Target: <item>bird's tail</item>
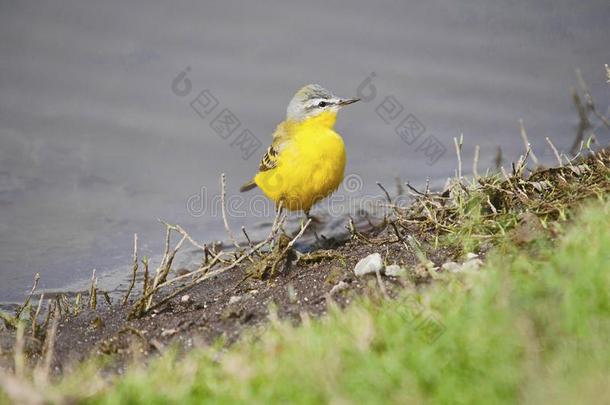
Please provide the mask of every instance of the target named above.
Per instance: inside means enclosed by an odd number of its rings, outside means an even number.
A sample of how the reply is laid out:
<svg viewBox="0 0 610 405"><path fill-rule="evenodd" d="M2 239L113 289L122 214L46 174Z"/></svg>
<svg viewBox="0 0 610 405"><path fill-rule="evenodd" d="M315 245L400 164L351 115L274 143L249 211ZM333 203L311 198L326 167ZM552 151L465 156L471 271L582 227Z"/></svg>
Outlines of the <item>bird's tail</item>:
<svg viewBox="0 0 610 405"><path fill-rule="evenodd" d="M250 180L250 181L246 183L240 187L240 192L246 192L258 186L257 185L254 181L255 180Z"/></svg>

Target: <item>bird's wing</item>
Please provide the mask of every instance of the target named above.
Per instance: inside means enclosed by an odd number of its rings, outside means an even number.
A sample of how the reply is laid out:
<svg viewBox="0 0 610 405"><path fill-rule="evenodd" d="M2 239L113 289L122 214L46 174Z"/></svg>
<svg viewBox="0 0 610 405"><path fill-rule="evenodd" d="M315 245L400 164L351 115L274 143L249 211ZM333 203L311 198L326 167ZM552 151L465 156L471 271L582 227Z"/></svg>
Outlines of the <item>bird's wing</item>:
<svg viewBox="0 0 610 405"><path fill-rule="evenodd" d="M262 172L276 168L279 154L286 146L290 140L289 132L289 123L284 122L279 124L273 135L273 140L271 145L263 156L259 165L259 171Z"/></svg>

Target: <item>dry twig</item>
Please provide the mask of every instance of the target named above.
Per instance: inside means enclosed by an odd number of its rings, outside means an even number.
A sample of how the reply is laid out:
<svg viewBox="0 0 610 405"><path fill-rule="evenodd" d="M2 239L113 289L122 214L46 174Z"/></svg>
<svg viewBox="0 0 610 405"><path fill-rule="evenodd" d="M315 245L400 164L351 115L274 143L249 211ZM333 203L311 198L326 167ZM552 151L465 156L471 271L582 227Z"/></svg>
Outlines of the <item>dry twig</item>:
<svg viewBox="0 0 610 405"><path fill-rule="evenodd" d="M40 278L40 274L36 273L35 275L33 284L31 289L29 293L24 302L17 311L14 318L18 321L23 311L28 305L30 302L31 298L35 291L39 283Z"/></svg>
<svg viewBox="0 0 610 405"><path fill-rule="evenodd" d="M223 268L212 270L214 266L220 262L220 257L227 252L221 252L215 255L210 263L190 273L160 282L154 283L148 291L145 291L143 295L133 307L128 318L135 318L141 316L150 311L157 308L177 296L192 288L196 285L210 278L214 277L234 268L244 260L249 258L273 240L287 217L282 213L282 202L280 202L269 236L264 240L256 245L240 256L235 259ZM160 290L160 289L187 278L193 279L189 284L177 289L156 303L152 303L154 294ZM187 237L184 231L182 240L175 248L173 254L177 251L181 244ZM167 224L169 230L171 225ZM168 260L163 259L162 263ZM165 255L169 258L170 255ZM170 266L172 261L169 261ZM194 278L196 276L200 277Z"/></svg>
<svg viewBox="0 0 610 405"><path fill-rule="evenodd" d="M221 209L224 226L227 233L231 241L239 252L240 248L241 249L234 235L229 226L227 217L225 200L226 198L226 180L225 175L223 172L221 175Z"/></svg>
<svg viewBox="0 0 610 405"><path fill-rule="evenodd" d="M95 310L97 305L97 279L95 274L97 270L93 269L92 273L91 284L89 292L89 301L88 305L91 309Z"/></svg>
<svg viewBox="0 0 610 405"><path fill-rule="evenodd" d="M457 175L458 181L461 181L462 177L462 164L461 151L463 143L463 134L461 134L459 140L455 137L453 138L458 162Z"/></svg>
<svg viewBox="0 0 610 405"><path fill-rule="evenodd" d="M135 286L136 278L138 267L138 238L137 233L134 233L134 239L133 258L133 262L132 277L127 291L125 295L123 300L122 305L126 305L132 290Z"/></svg>
<svg viewBox="0 0 610 405"><path fill-rule="evenodd" d="M545 138L547 143L550 147L553 152L556 159L560 168L563 166L563 163L559 153L557 149L550 139L551 138L547 137Z"/></svg>
<svg viewBox="0 0 610 405"><path fill-rule="evenodd" d="M34 374L36 385L46 385L50 372L54 354L54 349L59 318L59 314L54 310L52 316L53 320L51 326L47 330L41 359L38 364Z"/></svg>
<svg viewBox="0 0 610 405"><path fill-rule="evenodd" d="M538 159L532 149L528 138L527 133L524 127L523 120L521 119L519 120L520 130L520 134L522 141L523 141L526 152L531 158L535 166L540 166L539 160Z"/></svg>
<svg viewBox="0 0 610 405"><path fill-rule="evenodd" d="M475 146L472 171L473 171L473 176L476 181L479 178L478 167L480 151L480 147L479 145L475 145Z"/></svg>
<svg viewBox="0 0 610 405"><path fill-rule="evenodd" d="M42 304L44 297L44 293L41 293L37 307L37 308L31 321L32 323L31 329L32 337L36 339L36 335L38 323L38 319L42 305Z"/></svg>

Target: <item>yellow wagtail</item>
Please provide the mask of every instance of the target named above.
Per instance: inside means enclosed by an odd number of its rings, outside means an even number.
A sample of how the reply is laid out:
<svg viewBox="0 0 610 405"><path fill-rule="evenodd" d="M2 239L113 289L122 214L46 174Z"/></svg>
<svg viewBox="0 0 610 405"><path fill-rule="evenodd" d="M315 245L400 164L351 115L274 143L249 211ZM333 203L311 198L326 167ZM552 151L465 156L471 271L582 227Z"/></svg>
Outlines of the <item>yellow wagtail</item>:
<svg viewBox="0 0 610 405"><path fill-rule="evenodd" d="M257 173L253 179L241 187L239 191L247 191L258 186L267 197L291 211L303 210L307 216L312 205L334 192L342 182L346 160L344 141L333 129L339 109L360 100L356 98L345 99L334 96L331 92L316 84L310 84L302 88L294 95L287 108L286 120L279 124L273 134L272 144L263 156Z"/></svg>

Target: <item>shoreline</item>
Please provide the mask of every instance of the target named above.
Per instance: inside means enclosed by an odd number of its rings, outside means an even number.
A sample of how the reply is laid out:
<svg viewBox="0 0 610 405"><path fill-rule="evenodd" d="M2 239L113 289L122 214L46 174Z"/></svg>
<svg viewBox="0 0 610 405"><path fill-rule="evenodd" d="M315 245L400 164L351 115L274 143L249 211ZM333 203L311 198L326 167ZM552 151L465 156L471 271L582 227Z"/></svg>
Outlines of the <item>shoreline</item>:
<svg viewBox="0 0 610 405"><path fill-rule="evenodd" d="M310 223L303 224L299 232L287 235L281 231L282 217L278 216L267 239L228 251L221 251L193 240L180 226L167 224L168 234L175 232L181 239L176 245L168 235L164 258L157 271L146 264L134 248L134 275L148 274L143 279L134 276L131 292L124 300L115 299L111 304L92 279L89 296L58 297L50 303L45 323L30 323L22 343L32 366L44 359L49 336L53 339L53 354L49 372L55 379L77 364L95 359L106 359L104 368L109 375L124 372L135 359L151 359L172 349L182 353L201 347L228 346L278 321L299 325L311 318L323 317L336 308L348 308L355 302L367 301L381 304L388 300L398 300L407 292L419 293L432 286L448 282L463 272L477 272L486 262L487 253L507 243L528 247L542 238L553 239L558 226L569 221L582 203L591 199L606 199L610 189L610 154L607 148L554 168L538 168L527 174L526 158L515 165L512 174L504 172L474 180L454 178L447 189L437 193L405 186L413 203L405 206L395 205L389 193L380 185L387 198L387 215L365 231L350 223L348 240L341 242L325 239L326 247L303 254L292 249ZM174 258L187 241L205 251L198 270L182 273L171 267ZM15 330L5 316L5 328L0 333L0 366L11 368L15 341ZM362 276L356 268L377 253L384 263ZM36 299L23 307L23 313L33 313ZM432 324L430 340L443 324ZM134 285L139 282L145 283L138 292Z"/></svg>

